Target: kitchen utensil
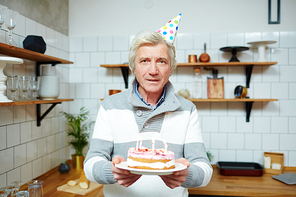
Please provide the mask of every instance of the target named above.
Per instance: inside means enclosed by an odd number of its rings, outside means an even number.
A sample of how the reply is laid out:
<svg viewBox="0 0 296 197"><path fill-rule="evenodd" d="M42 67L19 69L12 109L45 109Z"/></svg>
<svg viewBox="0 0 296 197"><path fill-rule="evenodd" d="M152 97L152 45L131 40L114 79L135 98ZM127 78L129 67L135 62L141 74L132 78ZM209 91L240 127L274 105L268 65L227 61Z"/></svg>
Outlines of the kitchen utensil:
<svg viewBox="0 0 296 197"><path fill-rule="evenodd" d="M263 174L263 166L257 163L251 162L225 162L221 161L216 163L217 167L221 175L236 176L262 176Z"/></svg>
<svg viewBox="0 0 296 197"><path fill-rule="evenodd" d="M264 152L263 156L266 157L270 157L271 159L271 165L275 163L276 163L281 165L281 169L275 169L269 168L271 169L265 168L264 167L264 171L265 173L276 174L281 174L283 173L284 161L284 154L282 153L268 152Z"/></svg>
<svg viewBox="0 0 296 197"><path fill-rule="evenodd" d="M19 80L17 76L8 76L7 79L7 89L10 90L11 94L11 98L13 101L17 101L16 96L15 98L15 93L18 88L18 86Z"/></svg>
<svg viewBox="0 0 296 197"><path fill-rule="evenodd" d="M8 27L9 33L9 44L12 45L13 38L12 36L12 32L16 25L17 20L18 12L12 10L8 10L6 13L6 17L5 22L7 29Z"/></svg>
<svg viewBox="0 0 296 197"><path fill-rule="evenodd" d="M273 44L277 42L275 41L256 41L252 42L248 42L247 44L253 45L257 47L258 49L258 57L257 62L267 62L267 59L265 57L265 49L268 44Z"/></svg>
<svg viewBox="0 0 296 197"><path fill-rule="evenodd" d="M117 90L111 89L109 91L109 96L117 93L121 92L121 90Z"/></svg>
<svg viewBox="0 0 296 197"><path fill-rule="evenodd" d="M27 183L28 187L29 196L32 197L43 197L43 185L44 181L40 180L32 180Z"/></svg>
<svg viewBox="0 0 296 197"><path fill-rule="evenodd" d="M85 195L95 190L99 190L98 189L103 187L103 185L92 182L91 181L88 189L84 189L80 188L80 186L78 184L74 186L70 186L67 184L62 185L57 188L57 191L61 191L75 194L81 195ZM78 183L79 183L79 179L74 180ZM99 196L98 192L97 195Z"/></svg>
<svg viewBox="0 0 296 197"><path fill-rule="evenodd" d="M224 98L224 77L218 78L217 79L218 71L217 69L210 68L212 69L206 69L208 70L212 70L213 78L207 78L207 96L209 99L214 98Z"/></svg>
<svg viewBox="0 0 296 197"><path fill-rule="evenodd" d="M188 63L196 63L197 61L197 55L188 55Z"/></svg>
<svg viewBox="0 0 296 197"><path fill-rule="evenodd" d="M296 184L296 174L294 173L286 173L279 175L275 175L271 177L277 180L285 183L289 185L291 185Z"/></svg>
<svg viewBox="0 0 296 197"><path fill-rule="evenodd" d="M234 90L234 94L235 98L246 98L247 94L247 92L248 92L246 87L239 85L240 86L236 86Z"/></svg>
<svg viewBox="0 0 296 197"><path fill-rule="evenodd" d="M204 43L204 53L202 53L199 57L199 61L202 62L209 62L210 61L210 57L206 52L206 43Z"/></svg>
<svg viewBox="0 0 296 197"><path fill-rule="evenodd" d="M239 46L226 46L228 47L223 47L219 49L222 51L227 52L231 52L232 56L230 60L228 61L231 62L240 62L236 56L237 54L237 52L249 50L249 47Z"/></svg>

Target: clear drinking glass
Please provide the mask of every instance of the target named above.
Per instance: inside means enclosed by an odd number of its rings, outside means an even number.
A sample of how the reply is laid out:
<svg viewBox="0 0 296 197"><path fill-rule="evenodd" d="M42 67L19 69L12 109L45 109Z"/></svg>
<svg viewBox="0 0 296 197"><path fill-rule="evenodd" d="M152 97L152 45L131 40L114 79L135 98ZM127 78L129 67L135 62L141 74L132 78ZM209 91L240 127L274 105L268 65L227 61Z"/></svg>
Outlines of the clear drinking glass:
<svg viewBox="0 0 296 197"><path fill-rule="evenodd" d="M44 181L40 180L33 180L27 183L28 187L29 196L32 197L43 197L43 185Z"/></svg>
<svg viewBox="0 0 296 197"><path fill-rule="evenodd" d="M23 183L22 181L14 181L12 182L11 183L12 188L11 193L11 197L15 196L15 195L19 190L21 186Z"/></svg>
<svg viewBox="0 0 296 197"><path fill-rule="evenodd" d="M14 102L15 101L17 100L15 96L15 93L18 88L18 86L19 80L17 76L8 76L7 79L7 89L10 90L11 94L11 98Z"/></svg>
<svg viewBox="0 0 296 197"><path fill-rule="evenodd" d="M21 78L20 76L19 83L19 88L22 93L20 100L24 101L28 100L27 93L30 88L30 82L29 77L22 76Z"/></svg>
<svg viewBox="0 0 296 197"><path fill-rule="evenodd" d="M5 20L7 7L3 6L0 5L0 30L2 30L1 29L3 25ZM0 35L1 35L1 31L0 31Z"/></svg>
<svg viewBox="0 0 296 197"><path fill-rule="evenodd" d="M16 197L29 197L29 192L27 191L20 191L16 193Z"/></svg>
<svg viewBox="0 0 296 197"><path fill-rule="evenodd" d="M6 13L5 23L7 27L9 30L9 44L12 45L12 32L16 25L18 12L11 10L7 10Z"/></svg>
<svg viewBox="0 0 296 197"><path fill-rule="evenodd" d="M10 193L11 190L6 187L2 187L4 188L0 188L0 197L7 197Z"/></svg>
<svg viewBox="0 0 296 197"><path fill-rule="evenodd" d="M40 77L32 77L30 81L31 83L30 90L31 88L32 94L32 100L37 100L37 91L39 90L40 82Z"/></svg>

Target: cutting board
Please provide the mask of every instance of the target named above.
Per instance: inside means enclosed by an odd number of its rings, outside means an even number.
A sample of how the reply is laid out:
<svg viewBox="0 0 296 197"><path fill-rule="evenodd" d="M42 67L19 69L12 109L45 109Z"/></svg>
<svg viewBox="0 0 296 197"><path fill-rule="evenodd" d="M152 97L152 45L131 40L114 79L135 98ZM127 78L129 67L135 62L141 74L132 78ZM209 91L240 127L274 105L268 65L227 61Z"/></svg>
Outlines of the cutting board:
<svg viewBox="0 0 296 197"><path fill-rule="evenodd" d="M78 178L77 180L74 180L78 183L74 186L69 186L68 184L64 184L64 185L58 187L57 190L60 191L71 193L82 195L85 195L91 192L100 188L102 189L103 185L94 183L92 182L90 182L90 185L88 189L81 189L79 185L78 186L79 180Z"/></svg>

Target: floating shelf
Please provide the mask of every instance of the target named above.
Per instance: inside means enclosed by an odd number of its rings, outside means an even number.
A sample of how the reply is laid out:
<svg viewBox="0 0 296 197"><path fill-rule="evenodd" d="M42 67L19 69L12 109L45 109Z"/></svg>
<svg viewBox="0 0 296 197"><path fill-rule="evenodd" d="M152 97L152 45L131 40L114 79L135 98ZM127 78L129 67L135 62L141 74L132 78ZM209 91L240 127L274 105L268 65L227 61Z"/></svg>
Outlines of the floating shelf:
<svg viewBox="0 0 296 197"><path fill-rule="evenodd" d="M0 106L16 106L23 105L40 104L47 104L58 103L65 102L74 101L74 99L58 99L54 100L34 100L24 101L8 102L0 102Z"/></svg>
<svg viewBox="0 0 296 197"><path fill-rule="evenodd" d="M0 43L0 54L7 55L7 56L16 57L33 61L37 62L36 63L36 76L40 76L40 66L43 64L52 64L50 65L54 66L57 64L73 64L73 62L66 60L54 57L40 53L21 48L9 45L2 43ZM41 126L41 121L56 105L61 103L64 102L74 101L74 99L57 99L55 100L44 100L26 101L10 102L0 103L0 106L10 106L23 105L27 105L36 104L37 106L37 126ZM52 104L50 108L41 116L41 104Z"/></svg>
<svg viewBox="0 0 296 197"><path fill-rule="evenodd" d="M187 99L193 102L265 102L274 101L278 101L278 99L251 99L245 98L247 99Z"/></svg>
<svg viewBox="0 0 296 197"><path fill-rule="evenodd" d="M37 126L41 126L41 122L46 116L57 104L62 104L60 103L65 102L74 101L74 99L58 99L54 100L43 100L25 101L8 102L4 102L0 103L0 107L3 106L14 106L27 105L36 104L37 112ZM43 113L45 114L41 115L41 104L53 104Z"/></svg>
<svg viewBox="0 0 296 197"><path fill-rule="evenodd" d="M253 66L269 66L277 64L277 62L218 62L214 63L212 62L209 62L205 63L178 63L177 67L219 67L238 66L245 66L246 83L246 87L249 88L249 85L253 68ZM128 87L128 83L129 65L127 64L102 64L101 67L110 68L121 68L122 74L124 78L125 86L127 89Z"/></svg>
<svg viewBox="0 0 296 197"><path fill-rule="evenodd" d="M254 102L263 102L278 101L278 99L252 99L247 98L243 99L187 99L193 102L241 102L245 103L246 117L246 122L249 122L250 118L250 116L252 108Z"/></svg>
<svg viewBox="0 0 296 197"><path fill-rule="evenodd" d="M7 55L7 56L16 57L20 58L34 61L42 63L50 62L54 62L58 64L73 64L73 62L54 57L40 53L17 47L9 45L2 43L0 43L0 54Z"/></svg>

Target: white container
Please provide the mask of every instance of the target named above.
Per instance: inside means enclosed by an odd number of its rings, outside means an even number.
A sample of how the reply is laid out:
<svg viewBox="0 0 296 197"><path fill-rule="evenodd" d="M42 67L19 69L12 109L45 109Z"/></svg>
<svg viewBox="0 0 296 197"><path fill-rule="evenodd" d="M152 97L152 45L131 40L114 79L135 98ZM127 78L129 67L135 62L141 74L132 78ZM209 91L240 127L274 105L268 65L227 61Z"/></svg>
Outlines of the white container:
<svg viewBox="0 0 296 197"><path fill-rule="evenodd" d="M55 71L53 66L43 66L42 71L42 76L40 76L40 84L39 95L42 100L54 100L58 98L60 91L60 78L57 76L55 76Z"/></svg>
<svg viewBox="0 0 296 197"><path fill-rule="evenodd" d="M202 98L202 80L200 72L200 68L195 68L194 71L193 86L193 90L192 97L198 99Z"/></svg>

